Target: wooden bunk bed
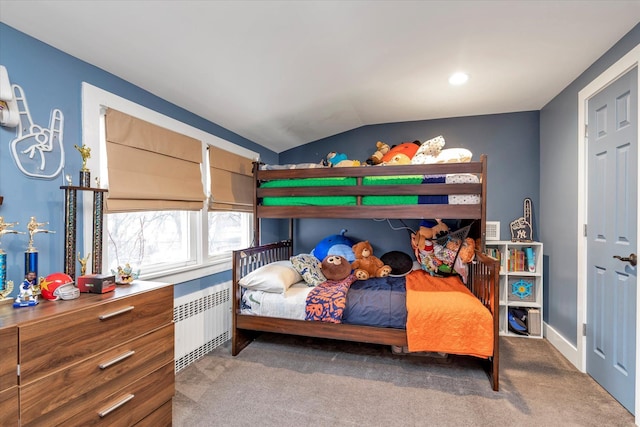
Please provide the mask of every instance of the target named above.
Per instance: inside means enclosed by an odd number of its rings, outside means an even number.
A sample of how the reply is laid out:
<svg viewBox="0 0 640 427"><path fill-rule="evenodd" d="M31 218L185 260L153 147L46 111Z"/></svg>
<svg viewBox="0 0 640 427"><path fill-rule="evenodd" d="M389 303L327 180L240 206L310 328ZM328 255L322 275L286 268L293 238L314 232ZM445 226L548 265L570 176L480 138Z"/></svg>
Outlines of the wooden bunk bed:
<svg viewBox="0 0 640 427"><path fill-rule="evenodd" d="M233 286L232 355L236 355L261 332L269 332L403 347L407 346L407 333L405 329L287 319L242 313L241 307L242 289L239 283L240 279L261 267L277 261L288 260L293 256L293 221L297 218L370 218L423 219L440 218L476 220L470 236L480 242L469 270L466 287L489 312L492 319L492 354L482 359L493 389L499 390L499 339L498 286L499 264L496 259L484 255L485 224L486 220L487 160L483 154L478 162L417 165L265 170L258 164L254 164L255 193L254 220L257 246L233 252ZM384 182L385 177L412 176L439 176L448 174L471 174L479 178L476 183L432 183L424 185ZM261 218L274 218L289 219L289 239L275 243L260 244L260 222ZM471 204L388 204L404 202L402 196L416 196L427 197L454 195L474 195L479 197L478 202ZM332 183L323 187L297 187L285 185L267 189L264 183L279 180L341 178L345 177L353 180L349 185L339 186ZM284 205L265 203L268 198L326 197L347 197L350 202L336 206L316 206L285 202ZM369 196L392 195L401 197L390 202L367 202ZM366 181L375 176L373 181Z"/></svg>

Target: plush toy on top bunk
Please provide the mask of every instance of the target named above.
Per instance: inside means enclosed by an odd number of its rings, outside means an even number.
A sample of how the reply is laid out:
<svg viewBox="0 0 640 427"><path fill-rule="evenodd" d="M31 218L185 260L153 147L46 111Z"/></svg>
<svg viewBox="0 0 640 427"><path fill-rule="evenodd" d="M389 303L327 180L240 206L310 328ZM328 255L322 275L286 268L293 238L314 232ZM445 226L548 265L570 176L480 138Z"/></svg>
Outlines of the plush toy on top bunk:
<svg viewBox="0 0 640 427"><path fill-rule="evenodd" d="M360 161L356 160L350 160L346 154L334 152L330 152L326 157L323 162L326 166L333 167L353 167L361 165Z"/></svg>
<svg viewBox="0 0 640 427"><path fill-rule="evenodd" d="M444 149L445 141L444 136L438 136L422 143L411 160L411 164L422 164L445 163L459 163L470 162L472 158L472 154L470 150L462 148L456 148Z"/></svg>
<svg viewBox="0 0 640 427"><path fill-rule="evenodd" d="M358 280L365 280L371 277L388 277L392 269L389 265L385 265L380 259L373 255L373 249L371 245L368 241L362 241L357 243L352 247L356 258L354 262L351 263L351 267L354 271L354 274Z"/></svg>
<svg viewBox="0 0 640 427"><path fill-rule="evenodd" d="M377 141L376 146L376 150L365 162L366 164L371 165L377 165L382 163L382 159L384 155L388 153L390 149L389 145L381 141Z"/></svg>
<svg viewBox="0 0 640 427"><path fill-rule="evenodd" d="M400 144L392 146L388 152L382 156L381 165L407 165L412 163L412 159L420 147L421 145L420 141L415 141L411 142L404 142Z"/></svg>

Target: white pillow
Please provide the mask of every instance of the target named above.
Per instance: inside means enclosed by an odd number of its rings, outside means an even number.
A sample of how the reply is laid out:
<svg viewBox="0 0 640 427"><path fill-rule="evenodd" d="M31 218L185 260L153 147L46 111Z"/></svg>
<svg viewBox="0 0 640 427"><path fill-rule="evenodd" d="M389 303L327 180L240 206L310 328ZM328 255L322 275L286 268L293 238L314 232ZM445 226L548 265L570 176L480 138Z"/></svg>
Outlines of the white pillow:
<svg viewBox="0 0 640 427"><path fill-rule="evenodd" d="M289 260L283 260L274 262L261 267L248 274L239 280L239 284L243 287L249 289L275 293L284 293L294 284L303 280L301 275L298 273Z"/></svg>

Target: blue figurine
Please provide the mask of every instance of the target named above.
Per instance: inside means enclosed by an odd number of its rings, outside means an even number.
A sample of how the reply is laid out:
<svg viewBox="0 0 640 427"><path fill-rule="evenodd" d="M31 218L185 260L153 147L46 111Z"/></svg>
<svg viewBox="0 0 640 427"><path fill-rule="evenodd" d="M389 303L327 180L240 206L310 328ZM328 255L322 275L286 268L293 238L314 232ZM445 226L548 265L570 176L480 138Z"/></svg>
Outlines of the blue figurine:
<svg viewBox="0 0 640 427"><path fill-rule="evenodd" d="M35 293L37 274L33 271L29 271L25 277L19 288L17 296L13 304L14 307L23 307L34 306L38 304L38 299L36 291Z"/></svg>

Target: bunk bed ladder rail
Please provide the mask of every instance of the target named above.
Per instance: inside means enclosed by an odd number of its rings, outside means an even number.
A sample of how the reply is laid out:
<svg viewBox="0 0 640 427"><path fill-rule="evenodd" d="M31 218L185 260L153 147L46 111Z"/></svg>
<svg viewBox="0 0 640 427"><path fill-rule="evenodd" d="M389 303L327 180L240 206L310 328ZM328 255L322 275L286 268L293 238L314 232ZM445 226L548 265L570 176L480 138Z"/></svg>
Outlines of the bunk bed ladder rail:
<svg viewBox="0 0 640 427"><path fill-rule="evenodd" d="M493 315L494 355L487 362L486 369L492 384L493 390L499 391L499 312L498 298L499 292L499 262L495 259L486 255L480 251L476 251L474 262L471 265L471 273L467 285L469 289Z"/></svg>

